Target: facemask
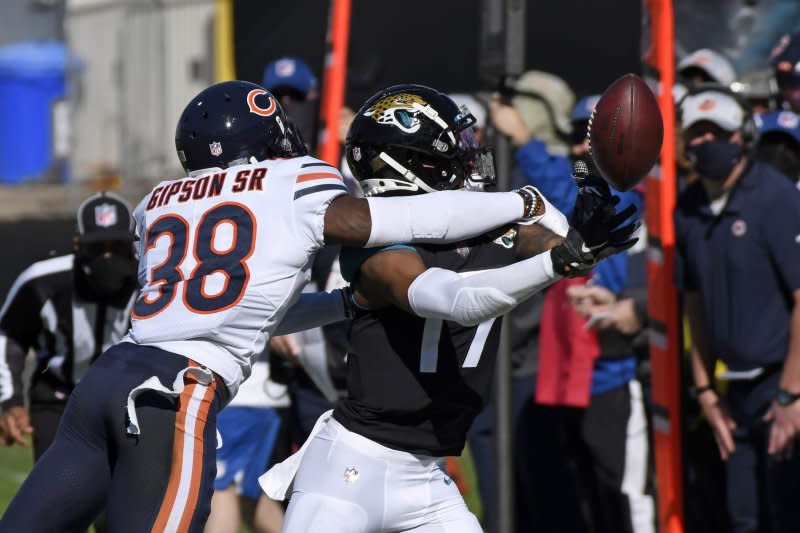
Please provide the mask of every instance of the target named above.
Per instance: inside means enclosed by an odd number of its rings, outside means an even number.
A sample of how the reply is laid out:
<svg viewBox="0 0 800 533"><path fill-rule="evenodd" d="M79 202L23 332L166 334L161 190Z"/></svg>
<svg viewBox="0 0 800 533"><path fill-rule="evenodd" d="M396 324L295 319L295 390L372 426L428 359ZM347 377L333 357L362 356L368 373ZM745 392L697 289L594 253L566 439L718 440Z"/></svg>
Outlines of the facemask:
<svg viewBox="0 0 800 533"><path fill-rule="evenodd" d="M767 144L758 147L755 152L754 157L757 160L765 163L775 168L787 177L794 183L798 182L798 178L800 178L800 158L794 152L783 146L779 145Z"/></svg>
<svg viewBox="0 0 800 533"><path fill-rule="evenodd" d="M127 296L121 293L126 292L128 296L136 285L136 270L137 264L135 259L112 254L109 258L102 255L93 256L81 255L76 256L76 270L89 292L88 296L94 300L105 301L120 296Z"/></svg>
<svg viewBox="0 0 800 533"><path fill-rule="evenodd" d="M729 177L734 168L740 161L743 155L743 146L739 144L716 139L712 139L693 145L687 145L685 149L688 157L692 162L693 169L703 177L716 181L722 181Z"/></svg>

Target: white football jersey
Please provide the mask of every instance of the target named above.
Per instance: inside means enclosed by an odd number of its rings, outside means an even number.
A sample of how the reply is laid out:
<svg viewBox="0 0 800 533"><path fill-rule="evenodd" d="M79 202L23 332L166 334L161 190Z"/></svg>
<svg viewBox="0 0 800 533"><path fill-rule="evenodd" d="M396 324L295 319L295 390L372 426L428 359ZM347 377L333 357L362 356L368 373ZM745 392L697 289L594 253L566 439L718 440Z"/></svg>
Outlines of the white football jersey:
<svg viewBox="0 0 800 533"><path fill-rule="evenodd" d="M194 360L220 375L234 395L242 380L249 376L254 354L259 354L287 310L297 299L308 279L315 254L323 245L324 212L332 199L348 192L338 170L322 161L306 156L210 170L178 180L162 182L142 200L134 212L139 238L139 282L142 290L132 312L132 326L126 341L158 347Z"/></svg>

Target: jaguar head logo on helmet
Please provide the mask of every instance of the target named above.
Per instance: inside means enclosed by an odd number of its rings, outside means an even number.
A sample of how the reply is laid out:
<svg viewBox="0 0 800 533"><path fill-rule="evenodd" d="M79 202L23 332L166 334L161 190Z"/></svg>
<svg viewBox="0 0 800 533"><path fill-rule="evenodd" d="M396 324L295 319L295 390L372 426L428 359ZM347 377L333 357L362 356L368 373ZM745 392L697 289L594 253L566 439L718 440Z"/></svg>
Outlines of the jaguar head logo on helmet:
<svg viewBox="0 0 800 533"><path fill-rule="evenodd" d="M367 196L397 196L463 188L477 190L495 181L495 171L491 151L480 147L473 131L475 117L464 107L459 108L448 96L428 87L408 84L390 87L371 97L358 112L349 129L346 141L346 158L353 173Z"/></svg>
<svg viewBox="0 0 800 533"><path fill-rule="evenodd" d="M426 115L436 119L439 115L418 95L406 93L400 93L387 96L379 100L364 112L365 116L371 117L380 124L390 124L406 133L415 133L419 130L420 124L419 114L426 111Z"/></svg>

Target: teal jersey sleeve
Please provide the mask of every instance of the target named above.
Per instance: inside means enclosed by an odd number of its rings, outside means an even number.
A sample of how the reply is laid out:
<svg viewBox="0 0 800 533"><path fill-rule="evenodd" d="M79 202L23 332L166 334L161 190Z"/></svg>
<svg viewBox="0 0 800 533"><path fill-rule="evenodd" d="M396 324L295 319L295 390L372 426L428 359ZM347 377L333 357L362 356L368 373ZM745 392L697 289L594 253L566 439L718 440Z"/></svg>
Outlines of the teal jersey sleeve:
<svg viewBox="0 0 800 533"><path fill-rule="evenodd" d="M366 248L354 248L346 247L342 249L339 259L340 263L340 268L342 276L347 282L352 283L356 277L361 266L366 260L375 255L386 251L397 250L405 250L416 251L415 247L404 244L394 244L380 247Z"/></svg>

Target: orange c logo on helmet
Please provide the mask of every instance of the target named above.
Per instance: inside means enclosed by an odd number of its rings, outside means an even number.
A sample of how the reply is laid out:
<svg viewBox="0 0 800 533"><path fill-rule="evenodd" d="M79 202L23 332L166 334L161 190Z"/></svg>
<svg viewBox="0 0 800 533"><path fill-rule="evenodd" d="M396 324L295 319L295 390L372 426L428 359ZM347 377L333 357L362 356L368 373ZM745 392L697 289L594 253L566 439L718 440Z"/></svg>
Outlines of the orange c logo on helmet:
<svg viewBox="0 0 800 533"><path fill-rule="evenodd" d="M255 100L256 96L267 94L267 92L263 89L253 89L248 93L247 102L250 112L254 113L260 116L267 117L275 113L277 106L275 99L270 95L268 96L269 102L269 107L265 108L259 107Z"/></svg>

